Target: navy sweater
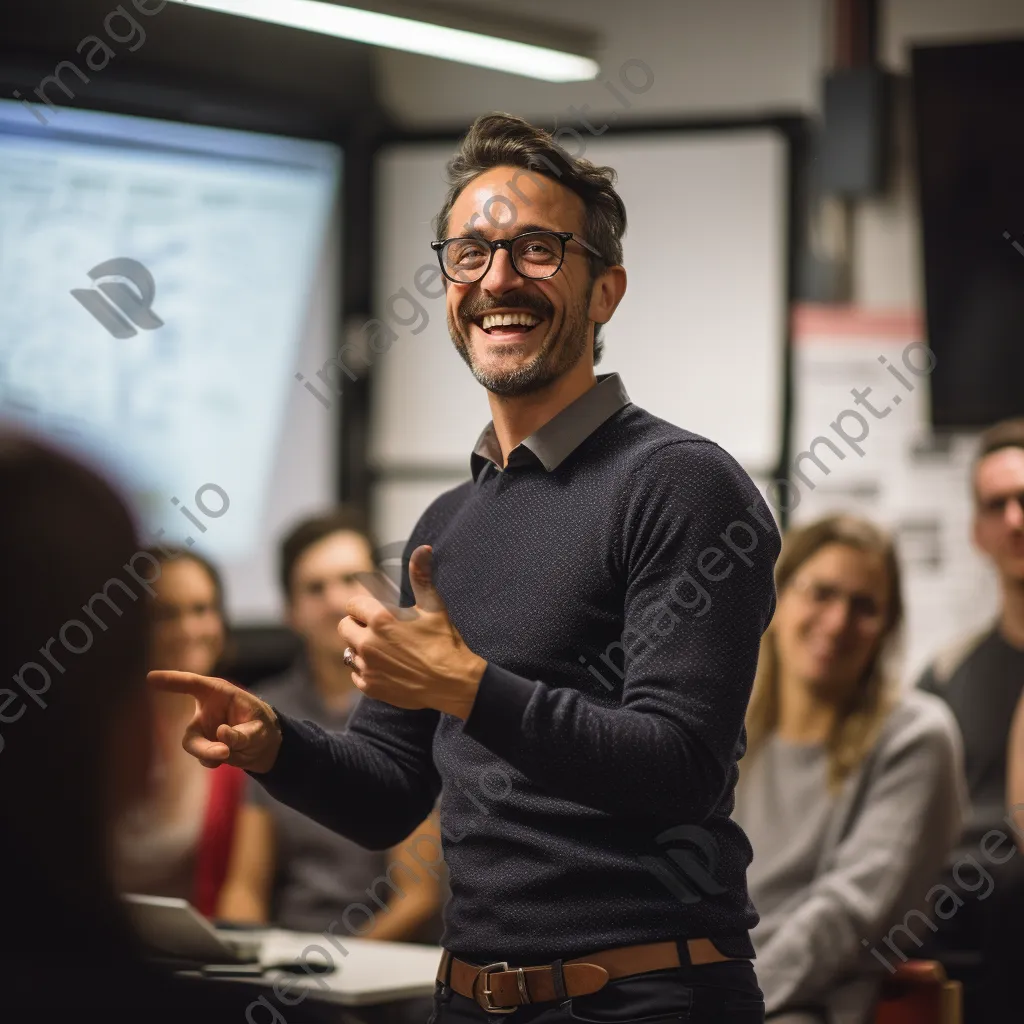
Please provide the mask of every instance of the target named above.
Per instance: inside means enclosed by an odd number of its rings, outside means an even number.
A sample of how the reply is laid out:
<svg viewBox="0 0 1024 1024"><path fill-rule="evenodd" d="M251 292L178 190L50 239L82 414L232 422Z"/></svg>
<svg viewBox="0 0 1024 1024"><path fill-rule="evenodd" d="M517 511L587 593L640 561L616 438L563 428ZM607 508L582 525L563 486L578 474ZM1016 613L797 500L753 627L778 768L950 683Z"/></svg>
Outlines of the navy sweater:
<svg viewBox="0 0 1024 1024"><path fill-rule="evenodd" d="M434 582L466 644L489 663L469 718L400 709L363 697L343 735L281 715L283 743L273 771L256 777L276 797L368 848L398 845L431 811L440 792L442 836L452 895L445 909L444 945L462 959L529 964L576 956L606 948L676 938L712 937L730 955L753 956L747 932L758 922L744 881L751 845L730 816L745 737L743 723L762 635L775 608L773 570L781 539L766 504L741 466L716 444L628 403L596 429L550 472L534 461L482 475L436 498L420 519L404 551L401 604L413 604L406 565L413 548L427 542L434 547Z"/></svg>

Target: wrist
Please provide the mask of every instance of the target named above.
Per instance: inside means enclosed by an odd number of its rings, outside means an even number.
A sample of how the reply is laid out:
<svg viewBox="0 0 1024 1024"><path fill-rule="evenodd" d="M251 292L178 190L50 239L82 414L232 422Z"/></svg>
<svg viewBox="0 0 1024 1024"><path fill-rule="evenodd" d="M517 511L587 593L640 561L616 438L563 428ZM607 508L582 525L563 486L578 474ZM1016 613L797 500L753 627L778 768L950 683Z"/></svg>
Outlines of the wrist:
<svg viewBox="0 0 1024 1024"><path fill-rule="evenodd" d="M270 772L278 761L283 740L283 733L277 713L273 707L267 704L266 709L265 721L268 733L268 741L265 755L261 760L259 767L254 766L252 770L262 773Z"/></svg>
<svg viewBox="0 0 1024 1024"><path fill-rule="evenodd" d="M460 684L458 688L458 694L444 711L465 721L471 713L479 688L480 682L488 666L488 661L474 654L469 652L465 669L460 678Z"/></svg>

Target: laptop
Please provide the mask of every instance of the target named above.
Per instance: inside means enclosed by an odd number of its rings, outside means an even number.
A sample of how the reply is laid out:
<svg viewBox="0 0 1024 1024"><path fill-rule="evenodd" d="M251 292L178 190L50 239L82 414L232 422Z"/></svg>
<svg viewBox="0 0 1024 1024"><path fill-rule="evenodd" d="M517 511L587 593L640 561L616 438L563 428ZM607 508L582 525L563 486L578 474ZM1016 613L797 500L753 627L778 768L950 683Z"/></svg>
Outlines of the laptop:
<svg viewBox="0 0 1024 1024"><path fill-rule="evenodd" d="M210 921L184 899L125 893L123 897L136 930L151 953L158 957L202 964L251 964L260 962L262 939L229 934L214 928Z"/></svg>

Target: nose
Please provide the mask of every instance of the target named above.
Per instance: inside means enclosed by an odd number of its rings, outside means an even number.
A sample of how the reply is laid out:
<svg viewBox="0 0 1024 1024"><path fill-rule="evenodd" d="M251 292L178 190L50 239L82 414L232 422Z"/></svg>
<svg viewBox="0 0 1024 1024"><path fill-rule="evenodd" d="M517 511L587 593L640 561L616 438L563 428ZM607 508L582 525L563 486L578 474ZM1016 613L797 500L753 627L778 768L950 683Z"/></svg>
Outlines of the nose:
<svg viewBox="0 0 1024 1024"><path fill-rule="evenodd" d="M332 615L344 616L346 603L360 592L360 588L337 581L329 585L326 590L327 603Z"/></svg>
<svg viewBox="0 0 1024 1024"><path fill-rule="evenodd" d="M843 597L829 604L822 614L821 623L822 628L833 638L841 635L848 630L852 622L852 609L850 599Z"/></svg>
<svg viewBox="0 0 1024 1024"><path fill-rule="evenodd" d="M1018 530L1024 528L1024 495L1019 495L1007 501L1006 506L1006 517L1007 525L1014 529Z"/></svg>
<svg viewBox="0 0 1024 1024"><path fill-rule="evenodd" d="M522 287L527 279L518 273L513 265L510 252L506 249L499 249L495 251L491 265L480 282L482 289L493 295L498 296L514 289Z"/></svg>

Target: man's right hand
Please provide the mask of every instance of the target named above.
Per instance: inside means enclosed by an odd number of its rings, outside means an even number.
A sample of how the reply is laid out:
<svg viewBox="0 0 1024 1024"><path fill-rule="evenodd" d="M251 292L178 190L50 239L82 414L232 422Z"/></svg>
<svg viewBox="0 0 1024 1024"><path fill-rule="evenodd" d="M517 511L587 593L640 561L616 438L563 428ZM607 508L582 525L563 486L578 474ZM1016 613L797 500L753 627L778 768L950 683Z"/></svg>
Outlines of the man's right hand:
<svg viewBox="0 0 1024 1024"><path fill-rule="evenodd" d="M197 711L185 730L182 747L207 767L213 768L225 763L256 773L267 772L274 766L281 744L281 731L275 713L269 705L245 690L222 679L187 672L162 670L148 672L148 683L160 691L187 694L195 698Z"/></svg>

